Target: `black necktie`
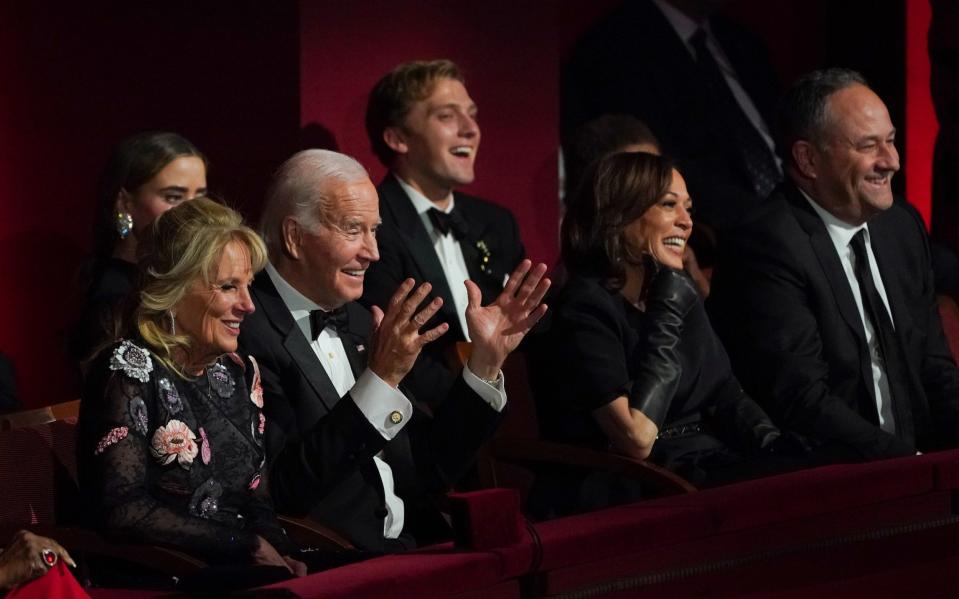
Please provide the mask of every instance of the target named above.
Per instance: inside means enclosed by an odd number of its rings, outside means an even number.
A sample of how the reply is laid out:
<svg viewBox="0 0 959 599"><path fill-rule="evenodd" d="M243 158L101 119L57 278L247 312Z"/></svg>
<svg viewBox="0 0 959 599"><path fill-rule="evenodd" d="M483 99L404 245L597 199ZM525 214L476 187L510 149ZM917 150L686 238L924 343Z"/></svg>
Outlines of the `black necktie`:
<svg viewBox="0 0 959 599"><path fill-rule="evenodd" d="M318 309L310 311L310 320L312 339L316 339L323 330L328 327L332 328L339 333L346 332L348 327L348 315L344 306L330 311L326 311Z"/></svg>
<svg viewBox="0 0 959 599"><path fill-rule="evenodd" d="M889 383L892 410L895 420L895 427L897 436L914 443L914 435L911 414L908 409L909 391L905 381L905 364L890 316L875 284L869 264L865 243L865 229L861 229L854 236L850 243L855 256L855 273L859 286L865 313L873 325L874 333L878 339L880 358Z"/></svg>
<svg viewBox="0 0 959 599"><path fill-rule="evenodd" d="M451 232L457 240L462 240L467 234L469 229L468 224L459 212L454 208L450 213L446 213L434 208L430 208L428 212L429 217L435 228L441 235L445 235Z"/></svg>
<svg viewBox="0 0 959 599"><path fill-rule="evenodd" d="M695 51L700 72L716 109L713 118L717 119L717 125L725 129L730 143L735 144L742 157L755 191L759 197L765 198L779 182L781 178L780 170L768 145L745 113L733 94L720 67L707 45L708 34L701 27L689 40Z"/></svg>

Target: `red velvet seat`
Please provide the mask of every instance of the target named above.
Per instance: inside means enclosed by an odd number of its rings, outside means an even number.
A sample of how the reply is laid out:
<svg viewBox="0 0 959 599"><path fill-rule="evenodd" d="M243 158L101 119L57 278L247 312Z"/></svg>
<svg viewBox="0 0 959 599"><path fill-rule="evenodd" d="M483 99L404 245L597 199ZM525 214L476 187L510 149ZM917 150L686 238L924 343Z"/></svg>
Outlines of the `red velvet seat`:
<svg viewBox="0 0 959 599"><path fill-rule="evenodd" d="M635 587L631 590L647 598L702 597L868 597L955 597L955 569L959 564L959 523L914 530L895 527L874 533L867 538L845 537L829 543L801 545L780 554L755 554L740 564L718 564L711 570L705 567L689 572L678 573L671 581Z"/></svg>
<svg viewBox="0 0 959 599"><path fill-rule="evenodd" d="M535 525L542 543L543 554L541 568L547 570L571 564L592 562L635 552L647 547L674 543L702 537L714 533L716 529L708 510L697 507L678 507L635 504L555 520Z"/></svg>
<svg viewBox="0 0 959 599"><path fill-rule="evenodd" d="M950 516L950 493L933 489L933 466L919 457L862 464L830 466L731 485L684 496L664 498L537 526L543 538L543 585L548 594L562 593L626 577L651 574L664 569L693 567L699 564L770 550L822 541L836 535L872 530L897 523L924 521Z"/></svg>
<svg viewBox="0 0 959 599"><path fill-rule="evenodd" d="M948 451L936 452L925 454L916 458L919 462L930 464L933 469L934 480L934 484L937 489L946 490L959 490L959 450L950 450Z"/></svg>
<svg viewBox="0 0 959 599"><path fill-rule="evenodd" d="M21 428L3 432L0 436L0 520L4 530L27 527L38 524L51 525L55 522L55 496L52 482L55 478L56 462L43 437L34 428Z"/></svg>
<svg viewBox="0 0 959 599"><path fill-rule="evenodd" d="M383 557L327 571L263 588L288 590L305 599L348 599L379 599L386 596L415 597L419 599L444 598L472 594L477 597L491 595L510 596L510 589L516 587L501 579L499 559L489 553L460 553L438 547L435 553L421 552Z"/></svg>
<svg viewBox="0 0 959 599"><path fill-rule="evenodd" d="M934 490L933 468L921 459L910 457L860 464L836 465L798 471L702 491L696 494L653 500L656 505L703 507L708 508L719 530L725 531L758 526L775 522L811 516L928 493Z"/></svg>

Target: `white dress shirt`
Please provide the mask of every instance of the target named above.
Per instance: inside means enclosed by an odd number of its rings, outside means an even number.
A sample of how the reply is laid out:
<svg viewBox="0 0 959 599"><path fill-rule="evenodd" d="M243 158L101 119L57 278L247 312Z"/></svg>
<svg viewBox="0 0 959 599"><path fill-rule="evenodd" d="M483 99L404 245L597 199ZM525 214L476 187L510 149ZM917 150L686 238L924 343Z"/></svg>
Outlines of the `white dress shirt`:
<svg viewBox="0 0 959 599"><path fill-rule="evenodd" d="M439 208L421 193L394 174L398 182L410 199L416 211L427 230L451 291L456 313L466 341L470 341L465 314L468 303L468 296L464 281L470 278L460 243L451 232L443 236L435 228L429 216L428 212L432 207L448 214L453 211L455 199L451 198L448 206L444 209Z"/></svg>
<svg viewBox="0 0 959 599"><path fill-rule="evenodd" d="M705 19L701 25L681 11L664 0L652 0L662 13L684 44L695 61L698 55L690 40L701 27L706 33L706 46L716 60L728 85L734 97L751 124L755 127L769 148L776 160L777 165L781 166L781 161L775 151L775 143L769 130L760 113L746 91L742 86L733 67L712 33L709 20Z"/></svg>
<svg viewBox="0 0 959 599"><path fill-rule="evenodd" d="M886 293L871 246L868 224L852 225L840 220L820 206L803 192L807 200L824 223L839 257L863 325L870 354L872 373L880 427L890 433L895 434L895 425L892 410L889 382L881 356L878 336L869 318L866 317L859 285L855 272L855 253L850 243L859 230L865 230L864 238L867 257L874 282L891 322L895 327Z"/></svg>
<svg viewBox="0 0 959 599"><path fill-rule="evenodd" d="M310 311L323 308L302 294L286 281L269 261L265 270L304 336L310 342L310 346L341 398L348 393L358 408L374 428L388 441L392 440L407 423L413 412L412 404L399 390L392 387L367 368L355 379L342 342L337 332L328 327L324 329L316 339L311 341ZM398 538L403 531L405 508L403 500L396 495L392 470L380 452L373 458L383 485L387 514L384 521L384 538ZM494 386L478 378L468 367L464 367L463 376L466 383L496 411L502 411L506 403L503 376L499 377L498 385ZM391 417L394 411L403 415L399 423L394 423Z"/></svg>

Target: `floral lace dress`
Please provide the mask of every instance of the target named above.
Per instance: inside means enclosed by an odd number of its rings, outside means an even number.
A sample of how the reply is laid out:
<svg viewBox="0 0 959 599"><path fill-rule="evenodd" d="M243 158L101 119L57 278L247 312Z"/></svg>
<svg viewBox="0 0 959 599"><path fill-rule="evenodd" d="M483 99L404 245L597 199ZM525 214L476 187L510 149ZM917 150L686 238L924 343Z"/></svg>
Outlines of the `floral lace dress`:
<svg viewBox="0 0 959 599"><path fill-rule="evenodd" d="M255 359L243 360L235 354L225 355L194 379L184 379L166 369L150 352L128 340L102 352L91 371L82 403L78 455L80 482L87 512L101 531L133 540L170 546L215 563L247 561L256 547L256 534L268 540L282 555L295 550L277 521L263 479L264 468L262 391Z"/></svg>

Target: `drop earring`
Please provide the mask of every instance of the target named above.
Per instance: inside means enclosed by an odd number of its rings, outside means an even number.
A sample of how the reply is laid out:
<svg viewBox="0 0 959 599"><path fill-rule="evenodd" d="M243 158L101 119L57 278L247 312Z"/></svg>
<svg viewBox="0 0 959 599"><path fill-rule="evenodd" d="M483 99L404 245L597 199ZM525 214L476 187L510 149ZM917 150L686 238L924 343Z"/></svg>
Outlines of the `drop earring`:
<svg viewBox="0 0 959 599"><path fill-rule="evenodd" d="M176 335L175 318L175 314L172 310L167 312L167 316L169 321L171 335Z"/></svg>
<svg viewBox="0 0 959 599"><path fill-rule="evenodd" d="M116 230L121 239L126 239L131 233L133 225L133 220L131 215L127 212L123 211L119 211L116 215Z"/></svg>

